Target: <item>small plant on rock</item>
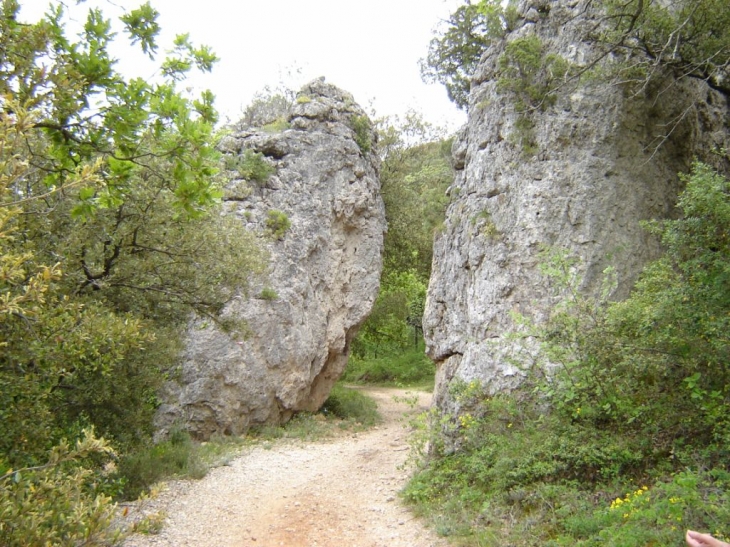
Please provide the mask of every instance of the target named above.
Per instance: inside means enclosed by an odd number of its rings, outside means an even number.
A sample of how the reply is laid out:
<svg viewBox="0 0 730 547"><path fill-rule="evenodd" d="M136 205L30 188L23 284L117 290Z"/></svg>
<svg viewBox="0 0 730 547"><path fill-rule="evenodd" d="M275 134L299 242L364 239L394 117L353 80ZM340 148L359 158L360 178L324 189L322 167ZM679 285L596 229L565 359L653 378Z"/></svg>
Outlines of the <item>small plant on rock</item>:
<svg viewBox="0 0 730 547"><path fill-rule="evenodd" d="M499 77L497 83L498 92L509 95L514 105L515 110L519 115L515 123L512 139L521 146L525 156L532 156L538 151L533 121L530 114L537 110L543 111L555 104L557 97L556 90L569 73L570 65L564 58L558 55L545 53L542 41L536 35L529 35L510 42L505 46L505 51L499 58Z"/></svg>
<svg viewBox="0 0 730 547"><path fill-rule="evenodd" d="M265 132L270 133L279 133L286 130L290 128L290 125L286 118L281 117L272 122L264 125L261 129Z"/></svg>
<svg viewBox="0 0 730 547"><path fill-rule="evenodd" d="M267 212L266 226L272 237L278 240L282 239L291 226L291 223L288 217L284 212L272 209Z"/></svg>
<svg viewBox="0 0 730 547"><path fill-rule="evenodd" d="M279 295L274 289L269 287L264 287L261 291L258 298L265 300L269 300L269 301L278 299Z"/></svg>
<svg viewBox="0 0 730 547"><path fill-rule="evenodd" d="M371 135L371 123L367 116L361 115L363 116L354 116L351 120L350 125L355 134L355 140L363 154L370 152L372 148Z"/></svg>
<svg viewBox="0 0 730 547"><path fill-rule="evenodd" d="M266 183L271 175L276 171L275 167L269 164L261 153L255 151L247 148L240 157L229 156L226 161L226 169L237 171L241 178L257 183L258 185L262 185Z"/></svg>

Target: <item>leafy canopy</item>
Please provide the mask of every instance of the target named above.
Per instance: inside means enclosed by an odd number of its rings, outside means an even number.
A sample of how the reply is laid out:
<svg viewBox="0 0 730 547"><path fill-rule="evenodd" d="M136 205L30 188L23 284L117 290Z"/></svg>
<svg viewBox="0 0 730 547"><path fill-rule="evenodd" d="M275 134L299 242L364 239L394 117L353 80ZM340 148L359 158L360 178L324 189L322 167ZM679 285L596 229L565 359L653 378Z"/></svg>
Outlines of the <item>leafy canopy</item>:
<svg viewBox="0 0 730 547"><path fill-rule="evenodd" d="M113 539L101 532L107 522L109 500L96 489L112 480L94 471L109 444L95 439L91 426L124 451L148 441L159 385L175 371L181 333L191 313L203 314L217 321L220 308L264 266L265 256L241 225L220 215L221 182L214 124L217 118L210 91L195 98L177 90L178 82L192 69L210 70L217 58L208 48L195 46L185 34L177 37L169 54L161 63L160 80L128 79L117 71L109 50L116 26L97 9L90 9L76 41L67 35L67 14L62 4L52 5L44 20L31 24L20 22L18 1L4 0L0 3L0 343L0 475L5 495L0 497L0 543L10 545L46 545L52 531L62 544L108 545ZM127 37L154 60L157 50L158 14L148 3L123 15L120 22ZM87 438L77 451L63 439Z"/></svg>
<svg viewBox="0 0 730 547"><path fill-rule="evenodd" d="M438 82L445 85L449 98L462 109L468 108L468 96L470 88L470 79L483 53L493 40L502 38L513 23L516 12L511 2L506 9L499 0L482 0L474 5L469 1L455 10L445 22L445 29L439 29L430 43L427 58L421 61L421 77L427 82Z"/></svg>
<svg viewBox="0 0 730 547"><path fill-rule="evenodd" d="M517 15L516 8L511 0L505 8L499 0L481 0L473 5L469 0L452 13L442 29L436 30L436 36L430 41L427 58L421 61L421 77L427 82L438 82L445 85L449 99L462 109L467 109L471 78L484 52L493 41L503 38L507 31L513 28Z"/></svg>
<svg viewBox="0 0 730 547"><path fill-rule="evenodd" d="M730 94L730 6L722 0L672 0L668 2L657 0L602 0L606 12L603 29L596 36L597 42L607 46L611 53L633 54L621 73L622 78L645 80L660 68L670 68L677 77L697 78L707 82L710 86L726 95Z"/></svg>
<svg viewBox="0 0 730 547"><path fill-rule="evenodd" d="M676 78L696 78L707 82L710 86L726 95L730 94L730 6L723 0L598 0L590 4L600 11L596 24L588 29L584 38L595 45L594 55L573 77L597 66L606 59L612 59L612 69L600 73L602 80L617 83L635 82L643 86L661 71L671 70ZM497 0L481 0L475 3L469 1L457 8L430 42L428 54L421 64L422 77L427 81L445 84L450 99L462 108L467 108L470 80L482 55L494 41L503 39L507 33L515 28L519 15L511 2L505 7ZM523 57L520 62L501 63L498 78L515 80L514 69L522 67L535 71L537 60L526 55L537 48L529 35L514 39L523 46L508 41L505 59ZM526 94L534 100L535 91L542 95L551 90L529 90L523 84ZM567 67L559 65L558 70L564 74Z"/></svg>
<svg viewBox="0 0 730 547"><path fill-rule="evenodd" d="M443 139L442 132L423 121L420 115L410 112L404 120L390 119L381 121L379 148L384 157L381 169L381 188L388 226L384 241L384 262L380 293L373 310L354 343L354 353L359 357L377 357L401 352L414 340L417 347L422 335L421 318L423 314L427 286L430 275L434 232L442 224L448 199L444 193L454 178L448 159L451 142Z"/></svg>

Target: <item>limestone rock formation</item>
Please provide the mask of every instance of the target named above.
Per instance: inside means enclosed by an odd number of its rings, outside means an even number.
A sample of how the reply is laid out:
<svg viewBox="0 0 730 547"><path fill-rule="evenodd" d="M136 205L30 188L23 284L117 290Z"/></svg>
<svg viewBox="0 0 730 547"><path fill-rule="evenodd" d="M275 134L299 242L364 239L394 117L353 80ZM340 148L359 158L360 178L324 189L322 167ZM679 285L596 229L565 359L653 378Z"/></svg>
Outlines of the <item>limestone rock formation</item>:
<svg viewBox="0 0 730 547"><path fill-rule="evenodd" d="M493 392L517 386L523 374L511 359L515 352L513 311L540 322L555 302L538 267L542 247L562 248L581 260L576 270L583 292L597 291L607 266L615 266L618 284L613 297L625 297L642 266L659 253L658 244L639 225L640 220L672 216L680 184L677 172L687 172L694 158L727 144L728 101L701 82L665 80L639 91L592 82L570 84L556 91L556 102L535 108L525 115L516 111L515 97L498 88L499 60L509 42L533 34L542 41L544 54L556 53L575 65L583 66L594 57L591 44L584 38L595 22L585 0L528 1L520 4L521 20L502 42L494 43L485 53L473 79L468 122L460 132L452 149L458 176L449 191L451 199L443 232L436 238L432 273L424 319L428 355L438 363L436 399L441 408L451 408L447 388L455 379L483 381Z"/></svg>
<svg viewBox="0 0 730 547"><path fill-rule="evenodd" d="M261 130L238 128L220 144L231 169L226 198L228 213L262 235L270 251L270 271L266 280L228 305L223 316L245 321L249 333L244 337L231 336L201 318L190 329L179 378L167 385L165 400L156 418L158 429L163 432L178 423L203 440L214 433L237 434L256 424L284 422L296 411L314 411L321 406L346 365L350 341L370 311L378 292L385 218L379 191L379 157L370 149L375 137L366 116L350 95L319 79L302 88L286 119L279 120ZM269 178L252 174L251 165L271 171Z"/></svg>

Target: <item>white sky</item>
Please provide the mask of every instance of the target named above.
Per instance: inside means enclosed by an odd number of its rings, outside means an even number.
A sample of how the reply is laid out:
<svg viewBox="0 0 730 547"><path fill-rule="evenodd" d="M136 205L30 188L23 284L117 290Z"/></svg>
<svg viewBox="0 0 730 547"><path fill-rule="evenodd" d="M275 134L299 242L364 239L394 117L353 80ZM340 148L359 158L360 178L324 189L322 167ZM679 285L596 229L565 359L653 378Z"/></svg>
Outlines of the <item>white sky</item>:
<svg viewBox="0 0 730 547"><path fill-rule="evenodd" d="M188 32L194 44L208 44L221 59L209 76L193 78L190 82L198 89L209 88L216 96L216 103L223 120L236 121L255 93L266 85L275 87L282 82L296 89L314 77L325 76L328 81L352 93L359 104L368 110L372 107L378 116L403 113L410 108L420 111L427 120L454 130L465 121L465 115L454 107L440 84L426 84L421 81L418 60L426 55L433 28L462 2L458 0L237 0L151 0L151 4L160 12L159 20L163 33L158 42L160 54L169 48L175 34ZM141 4L142 0L91 0L78 6L71 0L67 4L75 19L82 21L89 6L100 5L107 17L117 16L121 9L130 10ZM125 48L113 53L121 59L120 69L130 76L154 77L154 69ZM31 22L37 20L49 4L48 0L21 0L21 19Z"/></svg>

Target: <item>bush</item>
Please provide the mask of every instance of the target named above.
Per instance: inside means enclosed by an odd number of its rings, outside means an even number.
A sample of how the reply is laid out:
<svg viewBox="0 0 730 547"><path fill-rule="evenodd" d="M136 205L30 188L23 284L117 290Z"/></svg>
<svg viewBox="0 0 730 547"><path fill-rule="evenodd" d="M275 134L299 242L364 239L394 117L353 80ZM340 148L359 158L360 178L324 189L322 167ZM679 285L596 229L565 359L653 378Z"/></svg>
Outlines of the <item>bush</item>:
<svg viewBox="0 0 730 547"><path fill-rule="evenodd" d="M171 477L186 477L197 479L204 477L207 473L208 467L202 458L200 445L194 442L190 437L188 433L182 430L176 430L171 433L169 440L124 455L120 460L118 468L118 476L123 484L123 499L136 499L156 483Z"/></svg>
<svg viewBox="0 0 730 547"><path fill-rule="evenodd" d="M395 353L391 356L379 358L362 358L351 355L342 381L374 385L417 386L429 387L433 385L435 370L435 364L424 354L424 350L421 348L406 350L401 353Z"/></svg>
<svg viewBox="0 0 730 547"><path fill-rule="evenodd" d="M241 178L254 182L261 186L267 182L270 176L276 172L275 167L268 163L262 153L250 149L246 149L241 156L228 156L226 159L226 167L227 169L236 171Z"/></svg>
<svg viewBox="0 0 730 547"><path fill-rule="evenodd" d="M650 487L645 485L638 486L595 509L591 515L567 515L563 526L567 533L556 538L550 545L582 545L597 544L615 547L630 545L671 545L681 543L681 536L686 528L709 530L719 538L727 540L727 526L730 521L730 473L716 469L709 472L681 471L666 479L657 482Z"/></svg>
<svg viewBox="0 0 730 547"><path fill-rule="evenodd" d="M104 460L113 455L113 451L104 440L95 438L92 431L87 430L73 448L65 441L61 442L52 451L46 464L37 467L12 470L5 468L0 460L0 543L5 547L76 547L80 545L91 547L116 545L121 536L121 531L110 528L115 511L110 498L98 492L95 485L101 474L88 465L90 459Z"/></svg>
<svg viewBox="0 0 730 547"><path fill-rule="evenodd" d="M266 226L270 234L274 239L281 240L284 236L291 226L291 222L286 214L280 210L271 210L267 211Z"/></svg>
<svg viewBox="0 0 730 547"><path fill-rule="evenodd" d="M505 47L505 52L499 57L499 70L500 74L497 84L498 91L510 94L515 102L515 109L521 113L538 108L543 109L555 103L556 99L555 90L568 73L570 67L567 61L558 55L545 53L544 45L536 35L532 34L508 42Z"/></svg>
<svg viewBox="0 0 730 547"><path fill-rule="evenodd" d="M729 489L730 377L727 366L730 344L725 334L730 325L730 181L699 163L686 179L687 186L678 203L684 218L647 225L665 243L666 256L646 268L630 297L621 303L609 303L610 283L598 298L580 297L569 260L559 252L550 256L543 269L570 298L554 308L546 325L534 327L528 334L542 341L543 359L552 366L547 372L537 367L518 391L490 397L477 382L452 385L450 395L461 413L435 421L432 457L406 488L405 498L433 517L444 532L468 536L475 542L499 540L514 545L608 545L613 546L680 545L685 527L727 534Z"/></svg>
<svg viewBox="0 0 730 547"><path fill-rule="evenodd" d="M372 127L371 123L367 116L361 115L363 116L353 116L350 123L351 127L355 134L355 140L363 154L365 154L371 151L372 145L371 135Z"/></svg>
<svg viewBox="0 0 730 547"><path fill-rule="evenodd" d="M268 133L279 133L285 131L291 127L286 118L280 118L276 120L263 126L262 130Z"/></svg>
<svg viewBox="0 0 730 547"><path fill-rule="evenodd" d="M320 410L320 412L328 416L333 416L340 419L358 423L364 426L369 426L374 425L380 422L381 418L377 410L377 405L375 401L354 389L346 388L340 385L335 385L326 401Z"/></svg>
<svg viewBox="0 0 730 547"><path fill-rule="evenodd" d="M264 287L259 294L259 298L265 300L269 300L269 301L278 299L279 296L275 289L268 287Z"/></svg>

